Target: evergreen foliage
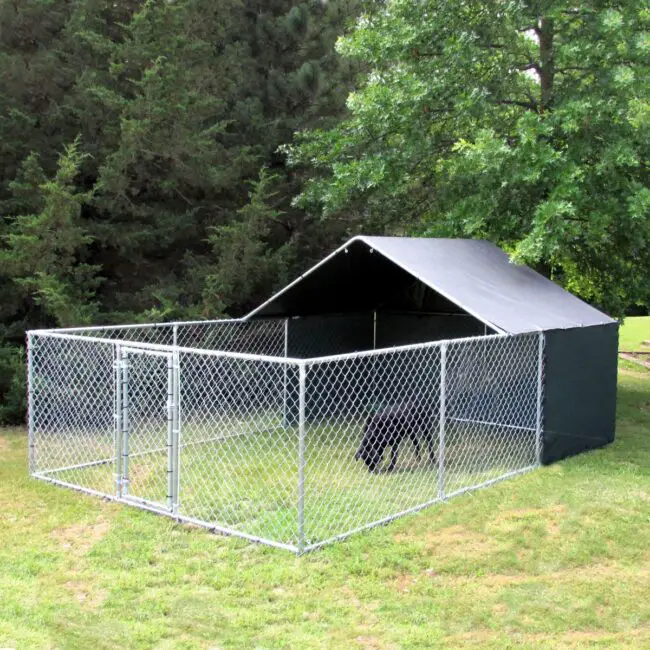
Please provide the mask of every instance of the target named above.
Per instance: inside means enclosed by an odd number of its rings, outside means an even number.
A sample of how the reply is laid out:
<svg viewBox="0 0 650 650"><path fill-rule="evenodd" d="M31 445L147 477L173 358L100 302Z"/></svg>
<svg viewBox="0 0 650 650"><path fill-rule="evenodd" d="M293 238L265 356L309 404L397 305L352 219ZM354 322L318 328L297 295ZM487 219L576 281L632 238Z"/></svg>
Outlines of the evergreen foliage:
<svg viewBox="0 0 650 650"><path fill-rule="evenodd" d="M334 42L358 8L354 0L292 2L287 0L118 0L109 4L98 0L14 0L0 3L0 383L1 420L19 417L24 404L22 346L25 328L92 323L241 314L305 263L338 242L341 235L290 202L301 186L303 175L287 168L278 147L289 142L296 130L334 124L343 113L356 68L334 52Z"/></svg>

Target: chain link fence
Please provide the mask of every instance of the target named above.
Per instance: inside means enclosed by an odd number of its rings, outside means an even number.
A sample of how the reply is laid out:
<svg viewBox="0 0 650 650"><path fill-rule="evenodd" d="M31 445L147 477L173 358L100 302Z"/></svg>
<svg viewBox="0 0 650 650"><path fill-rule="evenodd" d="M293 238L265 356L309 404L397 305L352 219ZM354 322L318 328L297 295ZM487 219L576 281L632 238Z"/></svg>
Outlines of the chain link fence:
<svg viewBox="0 0 650 650"><path fill-rule="evenodd" d="M287 320L228 321L29 332L28 346L30 471L35 477L135 505L185 521L301 553L459 494L533 468L540 460L543 384L543 335L488 336L299 359L308 350L321 348L302 332L293 357ZM372 342L373 318L360 317L365 337Z"/></svg>

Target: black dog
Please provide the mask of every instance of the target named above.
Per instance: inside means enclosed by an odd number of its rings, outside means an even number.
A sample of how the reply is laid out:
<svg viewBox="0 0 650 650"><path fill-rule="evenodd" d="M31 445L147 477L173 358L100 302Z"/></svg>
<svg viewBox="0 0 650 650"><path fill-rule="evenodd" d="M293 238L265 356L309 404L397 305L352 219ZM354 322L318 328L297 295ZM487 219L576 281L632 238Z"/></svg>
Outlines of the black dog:
<svg viewBox="0 0 650 650"><path fill-rule="evenodd" d="M355 460L363 460L371 473L375 472L380 464L387 446L392 448L391 460L387 471L392 471L396 465L400 443L405 436L409 437L415 446L416 458L420 459L420 440L424 439L427 443L431 460L435 459L433 443L433 434L432 430L434 417L432 409L416 403L406 403L381 409L367 418L364 427L364 435L359 448L355 456Z"/></svg>

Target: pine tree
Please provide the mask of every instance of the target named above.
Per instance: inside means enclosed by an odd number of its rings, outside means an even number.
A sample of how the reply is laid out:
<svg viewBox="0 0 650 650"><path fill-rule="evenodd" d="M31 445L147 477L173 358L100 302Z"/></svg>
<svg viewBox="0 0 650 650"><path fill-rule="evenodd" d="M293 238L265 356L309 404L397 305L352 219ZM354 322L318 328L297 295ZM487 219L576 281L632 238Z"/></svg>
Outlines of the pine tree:
<svg viewBox="0 0 650 650"><path fill-rule="evenodd" d="M5 237L6 248L0 252L0 267L4 275L9 278L22 297L22 304L30 304L40 313L38 321L46 319L53 325L62 326L91 322L98 306L93 296L101 280L98 276L99 267L88 262L88 248L92 241L81 220L82 206L89 201L89 194L76 191L75 180L84 158L78 139L65 148L59 159L55 176L46 180L35 155L29 156L23 166L20 181L9 185L17 196L31 190L33 202L40 203L40 211L16 216L13 220ZM27 315L28 322L32 319Z"/></svg>

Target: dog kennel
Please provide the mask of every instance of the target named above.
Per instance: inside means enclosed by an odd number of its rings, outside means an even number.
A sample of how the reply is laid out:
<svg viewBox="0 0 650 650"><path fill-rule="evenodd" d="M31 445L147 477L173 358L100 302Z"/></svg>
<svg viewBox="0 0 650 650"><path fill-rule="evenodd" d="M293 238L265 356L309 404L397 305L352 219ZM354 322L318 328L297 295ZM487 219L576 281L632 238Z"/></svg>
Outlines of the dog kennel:
<svg viewBox="0 0 650 650"><path fill-rule="evenodd" d="M37 478L123 502L217 530L301 553L459 494L614 440L618 323L525 266L513 265L503 251L485 241L414 238L355 237L242 319L29 331L28 337L29 437L30 472ZM372 471L355 457L363 440L367 447L370 420L384 423L373 439L400 450L395 468ZM426 425L406 425L393 416L415 406L426 415ZM418 435L431 444L418 454Z"/></svg>

